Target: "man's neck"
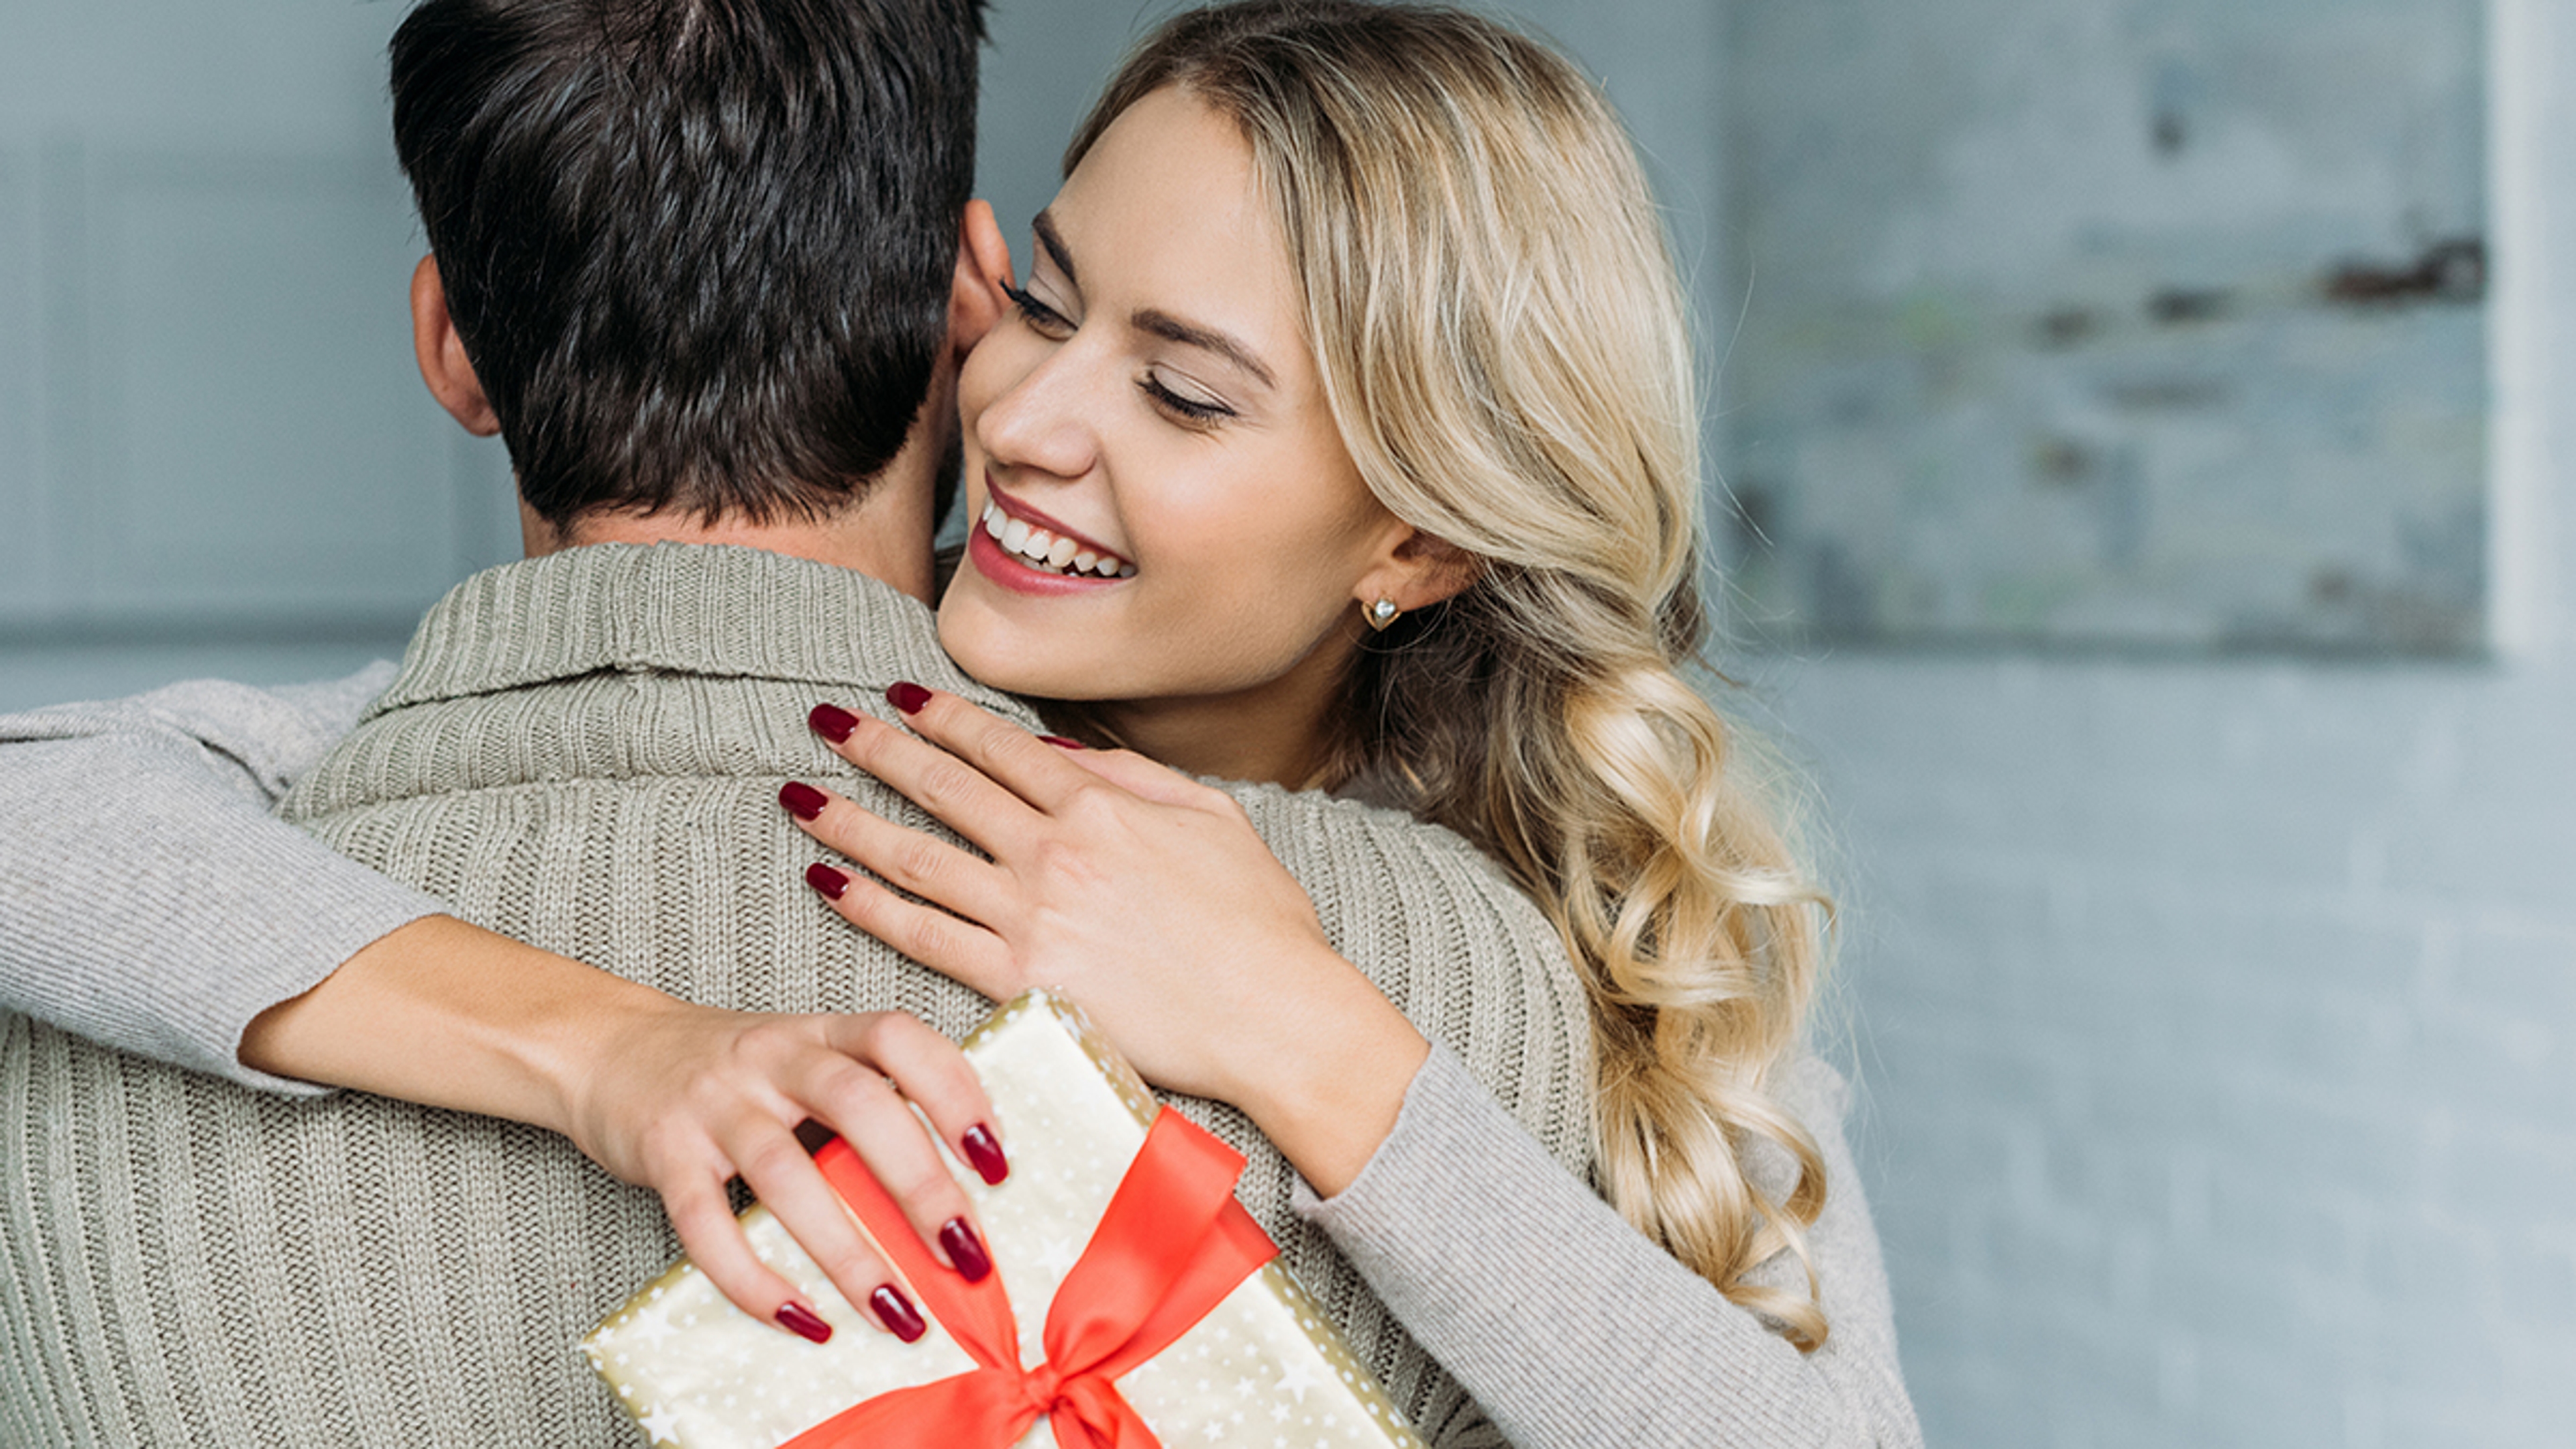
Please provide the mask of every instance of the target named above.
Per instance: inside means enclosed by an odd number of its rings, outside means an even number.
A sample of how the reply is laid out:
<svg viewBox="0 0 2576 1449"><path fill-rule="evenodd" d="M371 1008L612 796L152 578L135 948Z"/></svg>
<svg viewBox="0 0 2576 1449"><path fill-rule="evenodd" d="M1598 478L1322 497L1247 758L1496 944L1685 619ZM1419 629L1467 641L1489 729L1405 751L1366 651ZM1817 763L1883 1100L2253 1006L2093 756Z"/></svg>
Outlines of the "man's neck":
<svg viewBox="0 0 2576 1449"><path fill-rule="evenodd" d="M930 513L930 486L899 475L900 459L858 502L822 518L756 523L735 513L708 519L688 512L597 512L576 517L560 530L522 506L523 545L530 558L588 545L678 543L733 545L759 549L849 569L880 580L926 603L934 603L930 542L935 522Z"/></svg>

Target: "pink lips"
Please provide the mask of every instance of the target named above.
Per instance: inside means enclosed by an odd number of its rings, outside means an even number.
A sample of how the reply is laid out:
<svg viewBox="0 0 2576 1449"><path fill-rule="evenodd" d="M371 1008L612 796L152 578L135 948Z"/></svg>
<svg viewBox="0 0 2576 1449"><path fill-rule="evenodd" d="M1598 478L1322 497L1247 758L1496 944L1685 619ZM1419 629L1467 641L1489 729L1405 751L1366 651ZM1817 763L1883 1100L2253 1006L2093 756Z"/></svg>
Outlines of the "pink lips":
<svg viewBox="0 0 2576 1449"><path fill-rule="evenodd" d="M1100 555L1123 559L1124 555L1106 547L1034 507L1003 493L987 476L987 500L1006 515L1060 537L1073 539L1077 546Z"/></svg>
<svg viewBox="0 0 2576 1449"><path fill-rule="evenodd" d="M1033 566L995 541L979 523L970 523L967 557L972 566L995 585L1018 594L1046 597L1058 597L1091 592L1121 583L1122 579L1061 573ZM1077 545L1101 554L1123 557L1041 512L1000 492L987 476L987 498L1006 515L1056 535L1073 539Z"/></svg>

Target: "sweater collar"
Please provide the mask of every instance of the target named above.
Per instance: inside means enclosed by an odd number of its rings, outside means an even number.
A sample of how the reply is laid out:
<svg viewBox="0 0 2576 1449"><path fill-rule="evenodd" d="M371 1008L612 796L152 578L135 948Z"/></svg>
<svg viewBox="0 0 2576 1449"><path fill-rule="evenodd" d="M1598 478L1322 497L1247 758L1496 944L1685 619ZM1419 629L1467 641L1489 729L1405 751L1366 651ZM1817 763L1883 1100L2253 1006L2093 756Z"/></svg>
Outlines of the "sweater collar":
<svg viewBox="0 0 2576 1449"><path fill-rule="evenodd" d="M869 575L740 545L603 544L578 547L484 571L461 582L424 617L393 683L370 710L371 716L414 704L487 694L601 672L659 672L848 685L905 679L964 695L1018 720L1029 718L1025 706L966 677L938 646L935 616L920 602Z"/></svg>

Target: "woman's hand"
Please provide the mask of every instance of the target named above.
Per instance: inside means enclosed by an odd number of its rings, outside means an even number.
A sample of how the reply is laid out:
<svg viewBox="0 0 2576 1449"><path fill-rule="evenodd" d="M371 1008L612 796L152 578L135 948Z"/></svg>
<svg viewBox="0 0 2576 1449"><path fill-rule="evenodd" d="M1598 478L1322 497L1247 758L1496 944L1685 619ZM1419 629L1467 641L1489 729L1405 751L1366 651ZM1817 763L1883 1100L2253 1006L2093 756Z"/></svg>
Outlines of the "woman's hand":
<svg viewBox="0 0 2576 1449"><path fill-rule="evenodd" d="M990 1183L1008 1173L982 1086L959 1049L924 1023L903 1014L762 1015L695 1006L659 997L599 1033L592 1063L567 1099L566 1135L613 1176L658 1191L686 1253L715 1286L744 1311L821 1343L832 1331L788 1282L755 1257L728 1202L726 1182L739 1175L853 1305L863 1305L883 1328L909 1343L925 1331L921 1315L815 1166L797 1131L809 1119L844 1138L894 1198L934 1256L975 1282L991 1269L970 1205L911 1105Z"/></svg>
<svg viewBox="0 0 2576 1449"><path fill-rule="evenodd" d="M843 755L980 846L990 859L888 821L806 784L789 785L781 800L816 839L862 865L875 879L819 865L807 877L843 916L908 956L998 1000L1041 985L1076 1000L1150 1081L1171 1090L1229 1101L1244 1109L1321 1192L1339 1191L1383 1141L1428 1044L1363 975L1331 950L1306 894L1263 844L1234 799L1125 751L1089 751L1039 738L956 697L901 684L888 692L920 737L826 704L812 723Z"/></svg>
<svg viewBox="0 0 2576 1449"><path fill-rule="evenodd" d="M959 1049L924 1024L899 1014L764 1016L693 1005L579 962L443 915L412 921L360 951L317 987L256 1017L242 1039L242 1062L262 1070L429 1105L517 1120L561 1133L617 1178L659 1192L685 1250L720 1291L746 1313L820 1341L831 1329L754 1255L731 1212L724 1185L740 1175L847 1298L903 1338L920 1336L920 1315L864 1240L796 1136L809 1119L845 1137L897 1200L934 1256L976 1280L990 1268L970 1207L908 1103L918 1103L938 1132L989 1183L1008 1173L983 1089Z"/></svg>

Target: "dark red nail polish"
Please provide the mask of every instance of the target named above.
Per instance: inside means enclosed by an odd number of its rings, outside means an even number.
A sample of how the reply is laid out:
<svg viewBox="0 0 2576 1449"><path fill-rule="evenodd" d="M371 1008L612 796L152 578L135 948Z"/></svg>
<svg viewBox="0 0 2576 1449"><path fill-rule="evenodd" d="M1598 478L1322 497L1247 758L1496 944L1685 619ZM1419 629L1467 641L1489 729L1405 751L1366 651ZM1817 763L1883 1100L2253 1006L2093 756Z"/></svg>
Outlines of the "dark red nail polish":
<svg viewBox="0 0 2576 1449"><path fill-rule="evenodd" d="M961 1135L961 1146L969 1164L987 1185L997 1185L1008 1176L1009 1169L1006 1157L988 1126L978 1123Z"/></svg>
<svg viewBox="0 0 2576 1449"><path fill-rule="evenodd" d="M917 684L906 681L899 681L886 688L886 699L906 715L917 713L929 700L930 692Z"/></svg>
<svg viewBox="0 0 2576 1449"><path fill-rule="evenodd" d="M960 1276L970 1283L980 1282L991 1273L991 1265L988 1253L966 1220L962 1217L950 1220L939 1229L938 1239Z"/></svg>
<svg viewBox="0 0 2576 1449"><path fill-rule="evenodd" d="M926 1331L926 1325L909 1299L898 1288L889 1285L879 1287L869 1297L869 1306L887 1330L906 1343L918 1341Z"/></svg>
<svg viewBox="0 0 2576 1449"><path fill-rule="evenodd" d="M803 1305L791 1301L777 1311L776 1318L781 1326L816 1344L828 1343L834 1333L832 1327Z"/></svg>
<svg viewBox="0 0 2576 1449"><path fill-rule="evenodd" d="M1062 749L1079 751L1089 748L1077 740L1053 735L1038 736L1043 742Z"/></svg>
<svg viewBox="0 0 2576 1449"><path fill-rule="evenodd" d="M830 899L836 901L842 898L851 880L847 874L828 865L819 862L807 866L804 877L810 887Z"/></svg>
<svg viewBox="0 0 2576 1449"><path fill-rule="evenodd" d="M830 703L823 703L815 706L809 713L809 727L834 743L846 742L858 723L857 717L850 712Z"/></svg>
<svg viewBox="0 0 2576 1449"><path fill-rule="evenodd" d="M822 791L801 782L791 781L780 787L779 798L781 805L800 819L810 821L818 818L828 803L828 798Z"/></svg>

